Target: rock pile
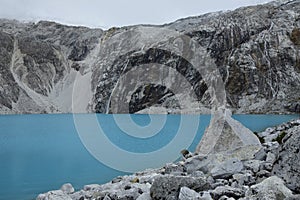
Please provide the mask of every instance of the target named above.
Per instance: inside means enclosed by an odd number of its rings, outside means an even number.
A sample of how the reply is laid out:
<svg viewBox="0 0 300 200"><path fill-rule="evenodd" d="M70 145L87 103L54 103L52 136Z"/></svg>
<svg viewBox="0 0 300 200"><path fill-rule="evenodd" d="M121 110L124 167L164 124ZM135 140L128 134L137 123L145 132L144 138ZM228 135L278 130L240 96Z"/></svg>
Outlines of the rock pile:
<svg viewBox="0 0 300 200"><path fill-rule="evenodd" d="M52 191L39 195L36 200L58 200L62 199L67 200L84 200L88 199L99 200L157 200L161 199L170 200L211 200L220 199L224 200L229 199L249 200L260 199L272 200L283 199L300 199L300 148L299 144L300 140L300 118L273 128L269 128L262 132L257 134L267 141L262 144L262 148L256 153L252 159L241 160L233 154L229 155L220 153L205 155L194 155L176 163L170 163L159 169L146 170L128 176L118 177L106 184L100 185L96 184L90 185L86 185L82 190L75 192L70 184L63 185L60 190ZM282 136L278 131L285 131L286 135Z"/></svg>

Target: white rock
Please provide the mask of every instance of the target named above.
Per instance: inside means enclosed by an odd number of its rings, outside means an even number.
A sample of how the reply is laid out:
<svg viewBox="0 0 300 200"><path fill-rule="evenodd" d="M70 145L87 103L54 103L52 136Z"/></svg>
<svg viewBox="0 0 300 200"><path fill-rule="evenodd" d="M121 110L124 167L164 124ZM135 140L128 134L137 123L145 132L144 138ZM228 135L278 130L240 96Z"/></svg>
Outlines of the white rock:
<svg viewBox="0 0 300 200"><path fill-rule="evenodd" d="M55 191L50 191L44 194L40 194L37 198L37 200L72 200L72 198L67 194L60 190L53 190Z"/></svg>
<svg viewBox="0 0 300 200"><path fill-rule="evenodd" d="M213 200L209 192L205 191L203 192L201 192L201 200Z"/></svg>
<svg viewBox="0 0 300 200"><path fill-rule="evenodd" d="M62 185L60 189L61 190L65 193L68 194L70 194L74 192L75 191L71 183L67 183L63 185Z"/></svg>
<svg viewBox="0 0 300 200"><path fill-rule="evenodd" d="M278 198L276 197L280 197L283 199L289 197L293 197L292 191L287 188L284 184L284 181L275 175L264 180L260 183L252 186L250 187L250 191L247 192L246 196L249 197L254 198L274 199L274 200Z"/></svg>
<svg viewBox="0 0 300 200"><path fill-rule="evenodd" d="M181 187L180 189L179 198L177 199L182 200L188 200L186 199L192 200L196 200L200 199L200 194L193 190L187 187Z"/></svg>
<svg viewBox="0 0 300 200"><path fill-rule="evenodd" d="M150 193L144 193L140 195L136 200L151 200L151 198Z"/></svg>
<svg viewBox="0 0 300 200"><path fill-rule="evenodd" d="M264 161L256 160L248 160L250 161L245 161L244 164L245 168L248 169L249 169L256 173L257 172L259 171L260 166L263 162Z"/></svg>
<svg viewBox="0 0 300 200"><path fill-rule="evenodd" d="M265 137L269 135L271 133L264 131L257 134L259 135L257 136L261 137Z"/></svg>
<svg viewBox="0 0 300 200"><path fill-rule="evenodd" d="M227 160L218 165L215 166L211 171L212 176L215 178L225 178L232 175L237 173L241 171L243 168L243 164L240 160L233 158L228 160Z"/></svg>
<svg viewBox="0 0 300 200"><path fill-rule="evenodd" d="M265 130L265 131L269 133L272 133L275 129L270 127Z"/></svg>
<svg viewBox="0 0 300 200"><path fill-rule="evenodd" d="M268 152L266 160L267 162L274 163L276 159L276 155L270 152Z"/></svg>
<svg viewBox="0 0 300 200"><path fill-rule="evenodd" d="M37 198L35 199L38 200L45 200L46 198L46 194L39 194Z"/></svg>
<svg viewBox="0 0 300 200"><path fill-rule="evenodd" d="M88 184L90 185L85 185L83 189L83 190L87 191L92 190L94 190L100 187L100 185L98 184Z"/></svg>

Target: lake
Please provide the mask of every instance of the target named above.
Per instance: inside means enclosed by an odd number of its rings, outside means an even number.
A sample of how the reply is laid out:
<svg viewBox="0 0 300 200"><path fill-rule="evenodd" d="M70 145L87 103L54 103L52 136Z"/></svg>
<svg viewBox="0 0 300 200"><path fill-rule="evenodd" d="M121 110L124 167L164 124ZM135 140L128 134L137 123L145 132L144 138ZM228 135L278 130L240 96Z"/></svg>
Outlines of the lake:
<svg viewBox="0 0 300 200"><path fill-rule="evenodd" d="M96 183L102 184L109 181L116 176L128 174L129 172L146 168L163 166L167 162L172 162L180 157L180 150L184 148L194 151L210 121L210 115L135 115L75 114L49 114L45 115L0 115L0 199L28 200L33 199L40 193L55 189L59 189L62 184L69 182L78 190L87 184ZM233 117L253 131L261 131L268 127L277 125L299 117L299 115L234 115ZM97 140L98 136L92 135L97 133L102 130L102 139ZM93 120L98 122L98 127L93 124Z"/></svg>

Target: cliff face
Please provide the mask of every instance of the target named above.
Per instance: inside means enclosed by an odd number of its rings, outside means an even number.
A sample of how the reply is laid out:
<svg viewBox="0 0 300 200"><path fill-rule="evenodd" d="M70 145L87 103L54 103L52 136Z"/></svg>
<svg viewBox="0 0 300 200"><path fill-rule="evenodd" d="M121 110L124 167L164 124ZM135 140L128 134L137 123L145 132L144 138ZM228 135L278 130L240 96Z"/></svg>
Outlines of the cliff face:
<svg viewBox="0 0 300 200"><path fill-rule="evenodd" d="M192 64L205 60L205 68L216 67L223 80L226 92L227 106L237 113L300 113L300 0L276 1L268 4L241 8L234 11L214 13L179 20L173 23L160 26L141 25L110 29L106 31L81 27L72 27L44 21L34 24L0 19L0 113L55 113L78 112L124 113L129 112L175 113L181 111L188 113L206 113L211 106L213 100L210 90L211 85L206 83L211 74L201 72ZM195 42L199 47L199 56L194 50ZM160 105L165 109L154 109Z"/></svg>

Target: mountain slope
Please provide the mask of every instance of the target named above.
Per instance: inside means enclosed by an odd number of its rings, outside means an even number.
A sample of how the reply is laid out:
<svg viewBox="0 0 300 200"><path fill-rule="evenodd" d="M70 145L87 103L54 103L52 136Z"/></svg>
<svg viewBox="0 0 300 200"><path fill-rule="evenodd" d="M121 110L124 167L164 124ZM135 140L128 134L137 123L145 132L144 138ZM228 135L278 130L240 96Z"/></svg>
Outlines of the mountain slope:
<svg viewBox="0 0 300 200"><path fill-rule="evenodd" d="M22 23L10 20L0 20L0 113L67 113L71 112L150 113L208 113L214 99L211 92L210 74L199 71L193 65L197 60L193 45L199 45L200 61L205 60L205 69L216 67L223 81L226 92L226 105L236 113L300 113L300 0L292 1L276 1L263 5L240 8L234 11L211 13L196 17L181 19L176 22L159 26L141 25L104 30L67 26L51 22L42 21L38 23Z"/></svg>

